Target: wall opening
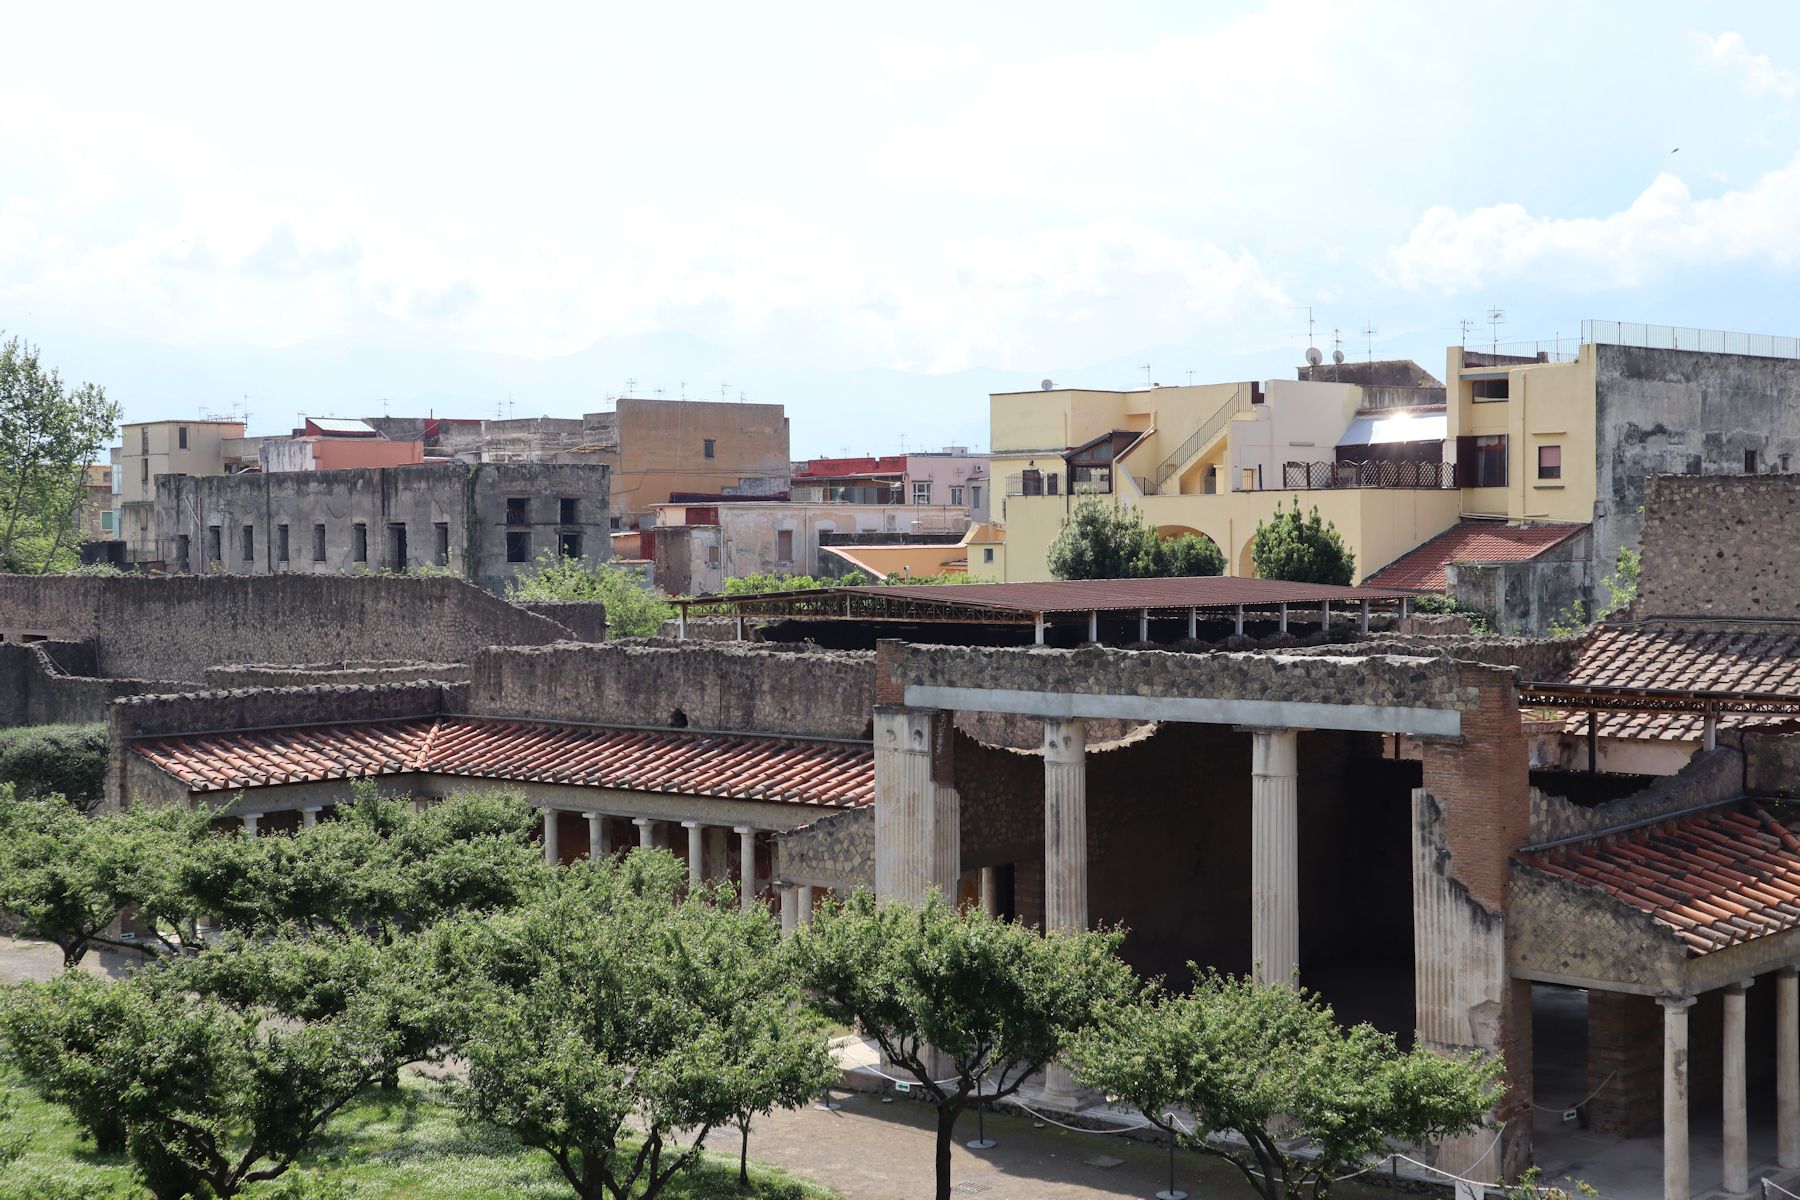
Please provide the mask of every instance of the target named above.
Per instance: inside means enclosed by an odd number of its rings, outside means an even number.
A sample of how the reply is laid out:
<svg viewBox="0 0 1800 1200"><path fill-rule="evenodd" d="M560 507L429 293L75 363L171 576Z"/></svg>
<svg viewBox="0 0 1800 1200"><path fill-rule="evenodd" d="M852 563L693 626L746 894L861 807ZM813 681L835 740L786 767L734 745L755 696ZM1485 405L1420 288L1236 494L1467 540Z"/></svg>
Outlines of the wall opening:
<svg viewBox="0 0 1800 1200"><path fill-rule="evenodd" d="M408 566L407 529L405 523L391 523L388 528L389 538L389 569L398 572L404 572Z"/></svg>

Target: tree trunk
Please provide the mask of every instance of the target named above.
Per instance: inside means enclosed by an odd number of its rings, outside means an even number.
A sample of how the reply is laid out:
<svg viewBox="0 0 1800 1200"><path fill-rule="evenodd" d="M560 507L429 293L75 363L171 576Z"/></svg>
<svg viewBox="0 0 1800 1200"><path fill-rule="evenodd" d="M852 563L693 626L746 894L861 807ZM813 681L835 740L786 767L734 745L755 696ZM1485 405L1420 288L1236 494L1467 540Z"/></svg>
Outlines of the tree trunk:
<svg viewBox="0 0 1800 1200"><path fill-rule="evenodd" d="M954 1129L961 1107L953 1107L947 1104L940 1104L938 1110L935 1165L936 1183L934 1200L950 1200L951 1190L951 1153Z"/></svg>
<svg viewBox="0 0 1800 1200"><path fill-rule="evenodd" d="M747 1170L748 1141L750 1132L750 1122L745 1122L740 1126L741 1134L739 1183L740 1189L748 1190L750 1186L750 1181Z"/></svg>

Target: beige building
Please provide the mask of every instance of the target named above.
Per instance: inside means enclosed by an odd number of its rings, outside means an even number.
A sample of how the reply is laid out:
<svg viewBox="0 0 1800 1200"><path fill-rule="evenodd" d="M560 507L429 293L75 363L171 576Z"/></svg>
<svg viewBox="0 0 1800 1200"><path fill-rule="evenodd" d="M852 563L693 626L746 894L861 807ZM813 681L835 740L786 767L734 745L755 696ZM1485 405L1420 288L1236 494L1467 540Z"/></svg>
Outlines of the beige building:
<svg viewBox="0 0 1800 1200"><path fill-rule="evenodd" d="M616 402L617 462L612 477L614 515L621 529L643 528L657 523L655 509L677 493L767 495L788 491L790 472L788 420L782 405L621 398Z"/></svg>
<svg viewBox="0 0 1800 1200"><path fill-rule="evenodd" d="M261 438L245 437L245 422L232 420L133 422L123 425L121 444L110 451L117 502L117 536L125 541L128 562L152 562L158 559L154 521L157 475L207 476L233 474L257 467Z"/></svg>
<svg viewBox="0 0 1800 1200"><path fill-rule="evenodd" d="M999 497L995 515L1006 530L998 571L1006 582L1048 579L1047 549L1080 498L1092 495L1131 507L1164 536L1201 533L1221 548L1230 575L1252 576L1251 547L1257 526L1297 495L1335 525L1355 554L1358 579L1456 522L1461 501L1453 486L1441 387L1367 389L1355 383L1276 380L1127 390L1051 389L991 396L991 460Z"/></svg>

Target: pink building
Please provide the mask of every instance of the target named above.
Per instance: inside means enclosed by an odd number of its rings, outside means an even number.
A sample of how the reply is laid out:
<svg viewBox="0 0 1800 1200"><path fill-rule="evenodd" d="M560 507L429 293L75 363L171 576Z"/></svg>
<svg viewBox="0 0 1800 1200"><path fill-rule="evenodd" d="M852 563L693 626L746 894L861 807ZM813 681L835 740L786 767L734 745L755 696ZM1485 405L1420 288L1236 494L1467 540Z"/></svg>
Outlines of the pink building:
<svg viewBox="0 0 1800 1200"><path fill-rule="evenodd" d="M990 499L990 475L987 455L971 454L967 447L951 446L939 451L898 455L814 459L794 464L792 479L793 501L936 506L964 509L972 522L986 521Z"/></svg>

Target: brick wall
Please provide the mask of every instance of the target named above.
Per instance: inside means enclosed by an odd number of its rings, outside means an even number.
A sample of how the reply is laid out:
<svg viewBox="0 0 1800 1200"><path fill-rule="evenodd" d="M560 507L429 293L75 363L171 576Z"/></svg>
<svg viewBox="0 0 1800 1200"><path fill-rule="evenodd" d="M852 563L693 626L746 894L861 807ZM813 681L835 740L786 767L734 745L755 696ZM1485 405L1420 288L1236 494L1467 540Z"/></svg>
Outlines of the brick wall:
<svg viewBox="0 0 1800 1200"><path fill-rule="evenodd" d="M1632 1137L1656 1131L1661 1125L1663 1011L1652 996L1592 990L1588 994L1587 1086L1590 1092L1599 1088L1586 1108L1590 1127L1615 1136Z"/></svg>
<svg viewBox="0 0 1800 1200"><path fill-rule="evenodd" d="M1642 542L1643 564L1635 612L1640 619L1687 617L1777 619L1800 619L1800 565L1791 552L1793 530L1800 527L1800 475L1655 475L1646 481Z"/></svg>

